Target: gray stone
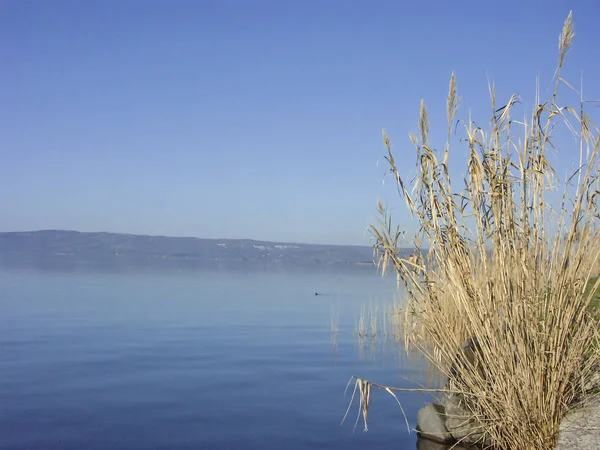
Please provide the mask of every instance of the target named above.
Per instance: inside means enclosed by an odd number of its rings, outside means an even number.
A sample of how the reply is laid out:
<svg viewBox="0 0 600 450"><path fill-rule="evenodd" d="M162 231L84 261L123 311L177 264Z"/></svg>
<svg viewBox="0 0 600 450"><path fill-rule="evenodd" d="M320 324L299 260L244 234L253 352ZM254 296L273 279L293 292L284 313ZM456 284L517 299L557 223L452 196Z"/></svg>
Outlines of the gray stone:
<svg viewBox="0 0 600 450"><path fill-rule="evenodd" d="M463 396L458 394L450 393L443 396L442 403L446 416L445 424L446 428L451 435L453 439L467 445L477 444L486 446L490 444L490 440L482 432L482 427L480 423L472 417L472 415L466 406L465 401Z"/></svg>
<svg viewBox="0 0 600 450"><path fill-rule="evenodd" d="M584 392L589 392L597 389L600 388L600 365L598 365L595 370L591 375L584 387Z"/></svg>
<svg viewBox="0 0 600 450"><path fill-rule="evenodd" d="M444 443L452 442L453 440L445 425L445 419L444 408L441 406L433 403L429 403L420 409L417 415L417 430L421 436L434 441Z"/></svg>
<svg viewBox="0 0 600 450"><path fill-rule="evenodd" d="M556 450L570 450L574 449L583 450L600 450L600 395L590 399L583 406L572 411L561 421L559 437Z"/></svg>
<svg viewBox="0 0 600 450"><path fill-rule="evenodd" d="M469 445L476 444L486 446L491 444L489 437L482 432L482 426L478 421L474 419L466 403L464 396L456 393L445 393L441 399L441 405L444 409L446 417L445 420L445 426L454 439L462 444ZM457 354L455 363L451 369L451 373L455 378L457 375L457 366L469 368L469 366L478 371L479 375L485 379L487 375L485 370L478 356L480 352L480 348L476 339L467 339L461 346ZM446 385L447 390L453 391L453 386L450 381Z"/></svg>
<svg viewBox="0 0 600 450"><path fill-rule="evenodd" d="M478 356L481 351L477 340L473 338L469 338L461 345L456 355L455 361L451 368L450 372L452 376L457 376L457 366L462 367L466 367L471 366L476 369L481 377L485 379L486 375L484 368Z"/></svg>
<svg viewBox="0 0 600 450"><path fill-rule="evenodd" d="M457 445L453 446L449 446L449 444L436 442L428 439L422 438L418 438L417 443L417 447L416 445L417 450L468 450L465 447Z"/></svg>

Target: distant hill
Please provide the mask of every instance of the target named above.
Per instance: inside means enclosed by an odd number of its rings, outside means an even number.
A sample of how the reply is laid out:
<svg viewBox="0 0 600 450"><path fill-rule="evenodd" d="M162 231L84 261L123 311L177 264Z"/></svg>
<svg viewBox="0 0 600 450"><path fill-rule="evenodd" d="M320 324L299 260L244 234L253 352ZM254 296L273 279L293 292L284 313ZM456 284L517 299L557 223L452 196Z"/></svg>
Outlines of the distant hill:
<svg viewBox="0 0 600 450"><path fill-rule="evenodd" d="M109 265L178 266L212 268L254 267L259 268L276 266L310 268L327 266L336 267L374 267L372 247L363 246L321 245L284 243L250 240L224 239L210 239L136 235L100 232L92 233L58 230L46 230L30 232L0 232L0 265L27 264L71 264L75 263Z"/></svg>

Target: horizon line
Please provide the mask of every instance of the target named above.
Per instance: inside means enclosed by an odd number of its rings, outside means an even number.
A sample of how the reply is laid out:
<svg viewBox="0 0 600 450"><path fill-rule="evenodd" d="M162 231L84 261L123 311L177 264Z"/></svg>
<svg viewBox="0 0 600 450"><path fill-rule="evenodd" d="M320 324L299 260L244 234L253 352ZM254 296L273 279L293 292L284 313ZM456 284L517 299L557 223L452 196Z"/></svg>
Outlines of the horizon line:
<svg viewBox="0 0 600 450"><path fill-rule="evenodd" d="M33 233L56 232L64 232L82 234L110 234L126 236L155 237L173 239L195 239L202 240L225 241L248 241L281 244L309 245L316 246L356 247L372 248L372 245L348 244L328 244L326 243L320 244L308 242L266 240L247 238L210 238L194 236L176 236L161 234L147 234L106 231L82 231L71 229L38 229L34 230L24 230L0 231L0 234L16 234ZM411 249L414 247L404 247L407 249Z"/></svg>

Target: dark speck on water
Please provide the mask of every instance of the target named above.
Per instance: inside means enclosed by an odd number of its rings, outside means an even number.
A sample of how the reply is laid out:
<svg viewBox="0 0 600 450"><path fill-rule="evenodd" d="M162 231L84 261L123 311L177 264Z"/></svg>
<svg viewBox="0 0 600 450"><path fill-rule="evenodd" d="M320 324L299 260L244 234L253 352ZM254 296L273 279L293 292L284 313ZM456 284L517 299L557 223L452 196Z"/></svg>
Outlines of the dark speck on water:
<svg viewBox="0 0 600 450"><path fill-rule="evenodd" d="M339 426L351 396L343 392L352 375L395 386L415 387L403 378L425 383L425 371L391 345L368 345L365 355L354 336L354 324L364 303L375 300L391 303L396 295L394 280L386 281L374 273L313 273L221 272L172 270L125 272L46 269L0 269L0 436L2 450L31 449L267 449L416 449L417 436L407 431L400 408L385 392L374 392L368 433L364 433L360 422L354 432L357 404L343 426ZM401 399L414 429L417 411L429 398L412 392ZM306 285L319 284L336 293L330 301L306 301ZM336 345L332 345L331 314L333 302L341 304Z"/></svg>

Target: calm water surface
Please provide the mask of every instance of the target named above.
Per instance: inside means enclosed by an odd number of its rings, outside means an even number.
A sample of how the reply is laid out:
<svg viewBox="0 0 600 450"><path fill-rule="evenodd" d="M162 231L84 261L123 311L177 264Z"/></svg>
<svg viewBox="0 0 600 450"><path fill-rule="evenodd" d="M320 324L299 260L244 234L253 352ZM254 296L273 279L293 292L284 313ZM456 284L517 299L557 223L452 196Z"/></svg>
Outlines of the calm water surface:
<svg viewBox="0 0 600 450"><path fill-rule="evenodd" d="M352 407L349 419L340 427L350 396L343 393L352 374L394 386L411 387L425 379L424 368L406 358L392 343L360 346L354 333L355 321L364 304L391 302L396 294L394 281L366 271L353 273L160 271L122 273L3 269L0 273L0 449L362 449L416 449L415 431L408 433L401 411L393 399L383 392L374 392L368 433L363 433L361 423L353 430L358 405ZM429 398L419 394L405 394L400 397L414 429L417 411ZM338 345L333 345L329 322L335 309L339 311Z"/></svg>

